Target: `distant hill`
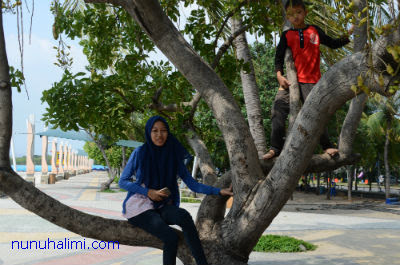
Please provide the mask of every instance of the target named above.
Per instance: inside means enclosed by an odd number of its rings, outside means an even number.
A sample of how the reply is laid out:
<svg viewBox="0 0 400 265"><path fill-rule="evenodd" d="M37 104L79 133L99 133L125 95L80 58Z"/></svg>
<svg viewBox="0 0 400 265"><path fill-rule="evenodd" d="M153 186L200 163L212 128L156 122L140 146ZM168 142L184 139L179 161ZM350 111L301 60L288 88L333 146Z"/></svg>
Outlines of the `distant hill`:
<svg viewBox="0 0 400 265"><path fill-rule="evenodd" d="M22 156L24 157L20 157L16 158L16 164L19 165L26 165L26 156ZM34 159L33 157L34 163L36 165L41 165L41 156L37 155L34 155ZM51 156L48 155L46 160L49 165L51 164ZM12 166L12 162L13 164L12 158L10 158L10 163Z"/></svg>

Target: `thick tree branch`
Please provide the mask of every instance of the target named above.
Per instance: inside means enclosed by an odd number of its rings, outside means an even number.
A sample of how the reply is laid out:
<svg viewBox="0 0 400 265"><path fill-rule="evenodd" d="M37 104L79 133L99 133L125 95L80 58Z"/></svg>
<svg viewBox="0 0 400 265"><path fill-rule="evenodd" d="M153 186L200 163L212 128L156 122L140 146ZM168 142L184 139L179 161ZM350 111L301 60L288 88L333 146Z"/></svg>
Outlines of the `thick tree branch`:
<svg viewBox="0 0 400 265"><path fill-rule="evenodd" d="M84 237L105 241L119 242L119 244L134 246L147 246L162 249L164 245L160 240L138 228L135 228L126 221L114 220L88 214L65 205L37 189L32 185L25 181L13 171L8 171L0 170L0 190L2 191L24 208L57 225ZM176 231L180 238L179 243L179 257L185 262L184 257L190 257L190 251L184 242L183 236L181 231L177 230ZM87 229L89 223L92 229ZM190 260L185 261L190 262Z"/></svg>
<svg viewBox="0 0 400 265"><path fill-rule="evenodd" d="M224 218L225 213L226 209L226 203L229 197L215 196L206 196L203 200L199 208L197 215L196 221L196 225L198 228L200 237L203 239L207 239L213 241L215 240L220 241L220 224ZM228 187L231 183L232 177L232 172L228 171L219 178L218 181L212 185L219 188L224 188Z"/></svg>
<svg viewBox="0 0 400 265"><path fill-rule="evenodd" d="M352 100L347 114L342 127L339 139L339 149L342 153L346 154L350 154L352 152L354 139L355 139L357 128L362 115L363 109L368 97L366 94L362 93L353 99ZM362 51L367 43L367 23L363 23L365 24L360 27L356 27L354 34L354 52L358 52ZM366 7L366 0L354 0L354 3L358 10L362 14L360 18L356 17L357 23L358 25L360 20L366 17L366 13L361 11Z"/></svg>
<svg viewBox="0 0 400 265"><path fill-rule="evenodd" d="M244 32L233 41L237 58L248 65L249 70L240 69L240 74L247 115L248 124L260 158L264 155L267 150L264 126L263 125L263 121L259 91L256 79L252 58L246 37L246 33ZM236 17L231 19L232 30L234 33L237 29L242 28L242 22L241 18Z"/></svg>
<svg viewBox="0 0 400 265"><path fill-rule="evenodd" d="M290 83L291 84L289 88L290 94L290 108L289 123L289 127L288 131L290 131L295 120L301 108L300 91L299 85L297 77L297 70L296 70L291 50L287 48L285 55L285 60L287 75L287 77Z"/></svg>
<svg viewBox="0 0 400 265"><path fill-rule="evenodd" d="M291 84L289 88L290 96L290 109L289 122L288 131L289 133L295 120L301 108L300 90L298 81L297 76L297 71L294 62L293 58L292 51L288 48L285 53L285 61L287 76L287 78ZM292 25L290 23L286 18L283 27L283 31L290 29ZM286 17L286 11L284 7L287 1L288 0L282 0L282 14L285 19Z"/></svg>
<svg viewBox="0 0 400 265"><path fill-rule="evenodd" d="M314 154L311 159L307 167L303 173L304 174L312 173L316 173L328 171L332 171L346 165L352 165L359 161L361 157L360 154L355 154L347 155L343 153L339 153L339 155L333 158L328 155L324 153L325 154ZM261 161L263 168L264 172L267 176L277 160L277 158L271 160L265 161L266 160Z"/></svg>

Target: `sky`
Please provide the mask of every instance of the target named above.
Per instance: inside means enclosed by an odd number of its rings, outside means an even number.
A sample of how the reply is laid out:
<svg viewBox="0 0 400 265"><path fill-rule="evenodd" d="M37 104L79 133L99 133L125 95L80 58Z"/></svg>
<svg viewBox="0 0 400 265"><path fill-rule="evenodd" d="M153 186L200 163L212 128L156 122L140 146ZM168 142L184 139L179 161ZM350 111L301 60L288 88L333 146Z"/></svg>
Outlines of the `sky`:
<svg viewBox="0 0 400 265"><path fill-rule="evenodd" d="M32 11L32 1L23 1L24 7L23 21L24 29L23 66L27 89L27 94L23 88L20 93L13 87L13 139L15 154L16 157L25 156L27 148L27 120L33 113L35 122L35 132L41 132L45 130L45 124L41 119L46 110L47 104L41 102L41 97L44 90L50 89L53 83L59 81L62 75L62 69L53 64L56 62L56 51L52 48L58 45L58 41L53 39L52 30L52 26L54 18L50 10L51 0L41 0L39 1L34 1L34 12L32 24L31 43L29 39L30 17L31 13L27 11L26 4L28 4L29 10ZM7 52L9 65L15 68L21 69L21 55L18 42L17 15L8 13L3 15L3 21ZM70 57L73 58L72 72L85 71L85 65L87 65L87 61L77 40L73 41L65 38L64 39L71 48L71 53ZM83 148L84 142L65 139L58 139L57 142L62 141L72 145L72 148L76 150ZM41 140L39 136L35 136L34 151L34 155L41 155ZM158 52L149 56L154 60L167 60L163 55ZM9 154L12 155L12 149ZM54 139L50 138L49 142Z"/></svg>
<svg viewBox="0 0 400 265"><path fill-rule="evenodd" d="M51 85L61 79L62 74L62 70L53 64L56 62L56 51L52 48L59 43L53 38L51 29L54 19L50 11L50 0L41 0L39 1L34 1L34 13L32 26L31 43L29 44L30 15L24 5L24 17L23 21L24 29L24 51L23 55L24 67L24 72L29 99L24 89L19 93L13 87L13 138L15 149L15 155L18 157L26 155L27 137L26 133L27 129L26 121L31 114L34 114L36 132L44 131L45 125L41 119L47 105L41 103L40 99L43 91L51 88ZM21 59L18 42L17 23L17 15L8 13L3 15L3 21L8 59L10 65L20 69ZM84 71L84 67L87 62L78 43L69 40L67 41L71 46L71 55L74 59L74 63L72 67L73 72ZM63 141L71 144L74 150L82 149L85 142L59 139L58 142ZM35 154L41 155L41 140L39 136L35 136ZM28 5L32 5L32 1L25 1Z"/></svg>
<svg viewBox="0 0 400 265"><path fill-rule="evenodd" d="M56 51L52 47L58 45L58 41L53 39L52 30L54 18L50 10L51 0L41 0L39 1L34 1L34 12L32 24L31 42L29 42L30 14L27 10L26 3L31 11L31 6L33 1L23 1L24 7L23 21L24 31L23 63L28 95L23 88L20 93L13 87L13 139L15 154L16 157L25 156L27 147L27 126L26 122L30 115L34 114L35 126L35 132L41 132L45 130L45 124L41 119L46 110L47 104L41 102L41 97L44 90L50 89L53 83L59 81L62 75L62 69L53 64L56 62ZM3 15L3 21L8 59L10 66L20 69L21 61L21 54L19 50L17 24L17 15L8 13ZM67 44L71 46L70 55L73 59L72 72L85 71L85 65L87 65L87 61L77 40L74 41L64 38ZM62 141L72 145L73 149L78 150L83 148L84 142L64 139L58 139L58 142ZM41 140L39 136L35 136L35 140L34 155L41 155ZM185 16L189 16L191 8L185 8L182 6L180 11L185 13L178 26L181 29L185 23ZM150 55L151 59L156 61L161 60L168 60L159 52ZM251 43L255 41L254 36L248 36L248 41ZM50 137L49 141L54 140Z"/></svg>

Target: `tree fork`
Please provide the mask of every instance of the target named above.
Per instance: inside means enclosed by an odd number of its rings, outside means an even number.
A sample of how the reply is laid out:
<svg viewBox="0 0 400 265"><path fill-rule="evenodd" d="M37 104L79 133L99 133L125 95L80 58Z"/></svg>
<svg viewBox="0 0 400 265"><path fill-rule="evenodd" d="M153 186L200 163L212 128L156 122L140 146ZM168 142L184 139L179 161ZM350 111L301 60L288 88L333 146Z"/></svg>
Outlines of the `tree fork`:
<svg viewBox="0 0 400 265"><path fill-rule="evenodd" d="M259 183L258 190L250 202L246 202L247 207L237 217L230 213L222 223L224 243L231 242L225 246L239 253L243 256L247 256L251 253L253 245L248 235L259 238L290 197L296 187L301 175L306 169L311 158L323 129L336 110L355 95L350 86L357 83L357 78L360 73L366 73L368 69L365 54L360 52L343 59L328 70L311 92L298 115L281 154L277 159L267 178ZM393 62L393 58L386 50L386 46L397 44L400 40L400 31L398 26L391 35L378 39L372 48L374 67L379 70L385 69L385 65L381 60L388 62ZM379 86L375 80L367 80L369 86L374 92L385 93L384 88Z"/></svg>

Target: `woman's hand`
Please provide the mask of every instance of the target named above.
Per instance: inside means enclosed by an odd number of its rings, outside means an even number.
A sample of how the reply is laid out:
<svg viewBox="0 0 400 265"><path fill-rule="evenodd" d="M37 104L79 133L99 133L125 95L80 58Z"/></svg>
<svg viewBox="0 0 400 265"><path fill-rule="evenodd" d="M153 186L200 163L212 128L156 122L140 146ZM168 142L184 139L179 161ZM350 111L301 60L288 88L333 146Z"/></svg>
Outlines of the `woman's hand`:
<svg viewBox="0 0 400 265"><path fill-rule="evenodd" d="M155 201L161 201L169 196L169 195L160 190L149 189L148 192L147 196L152 200Z"/></svg>
<svg viewBox="0 0 400 265"><path fill-rule="evenodd" d="M223 196L233 196L232 186L231 184L229 188L221 189L220 191L220 195Z"/></svg>

